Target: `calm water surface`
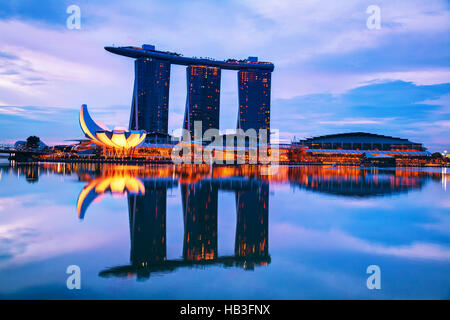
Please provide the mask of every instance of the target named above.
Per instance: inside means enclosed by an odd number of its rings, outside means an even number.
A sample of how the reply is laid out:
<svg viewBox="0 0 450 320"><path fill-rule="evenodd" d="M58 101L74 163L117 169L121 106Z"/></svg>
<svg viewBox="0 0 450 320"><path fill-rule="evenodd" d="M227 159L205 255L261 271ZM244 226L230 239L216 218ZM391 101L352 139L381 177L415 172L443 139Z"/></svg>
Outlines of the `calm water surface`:
<svg viewBox="0 0 450 320"><path fill-rule="evenodd" d="M4 162L0 167L0 298L129 299L387 299L450 298L450 193L449 174L443 169L364 169L353 167L317 167L313 166L281 167L273 176L263 176L256 167L226 168L158 166L145 167L53 164L11 166ZM66 286L66 267L77 264L81 269L81 290L68 290ZM381 290L368 290L366 269L370 264L381 267Z"/></svg>

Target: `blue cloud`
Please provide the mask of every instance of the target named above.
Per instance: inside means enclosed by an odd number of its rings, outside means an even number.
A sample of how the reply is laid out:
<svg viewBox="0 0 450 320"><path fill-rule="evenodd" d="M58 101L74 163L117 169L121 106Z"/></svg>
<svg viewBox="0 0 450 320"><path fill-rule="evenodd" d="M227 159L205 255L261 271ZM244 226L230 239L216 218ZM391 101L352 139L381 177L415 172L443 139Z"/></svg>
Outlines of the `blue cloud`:
<svg viewBox="0 0 450 320"><path fill-rule="evenodd" d="M18 140L22 140L31 135L35 135L40 136L43 141L48 143L54 141L60 142L66 139L80 138L82 136L77 120L78 114L78 110L74 110L57 108L28 107L0 107L0 126L3 130L0 130L0 141L5 141L12 142Z"/></svg>
<svg viewBox="0 0 450 320"><path fill-rule="evenodd" d="M298 137L311 136L332 133L356 131L363 131L404 137L423 143L431 149L440 151L450 145L450 126L446 126L446 121L450 121L450 111L447 110L448 106L442 105L438 99L444 97L450 93L450 83L434 85L417 85L411 82L397 81L371 84L352 89L342 95L322 94L308 95L296 97L291 99L278 99L273 102L272 113L273 117L272 124L273 128L280 128ZM428 126L432 126L437 123L432 133L428 133ZM439 137L439 143L434 139Z"/></svg>
<svg viewBox="0 0 450 320"><path fill-rule="evenodd" d="M348 106L354 115L376 117L405 117L412 120L416 119L420 119L431 111L436 111L441 107L437 105L425 105L420 102L428 100L435 100L444 95L450 92L450 83L435 85L428 85L418 86L411 82L397 81L393 81L359 87L351 90L342 96L342 103Z"/></svg>
<svg viewBox="0 0 450 320"><path fill-rule="evenodd" d="M66 10L67 6L74 2L73 1L65 0L40 0L36 1L3 1L0 5L0 18L3 19L12 19L11 18L27 20L35 20L48 23L59 23L64 22L67 17Z"/></svg>
<svg viewBox="0 0 450 320"><path fill-rule="evenodd" d="M5 106L0 106L0 142L6 142L10 143L18 140L22 140L31 135L38 135L45 143L62 143L66 140L85 138L80 128L78 120L79 114L79 109L52 107L24 106L19 107ZM112 128L121 123L114 123L118 118L125 119L129 118L129 106L114 106L109 110L105 110L92 108L90 111L96 120L102 121Z"/></svg>
<svg viewBox="0 0 450 320"><path fill-rule="evenodd" d="M23 107L23 114L0 113L0 139L22 139L33 129L52 140L64 131L64 140L80 136L77 121L77 106L84 102L107 111L95 118L118 125L126 125L129 114L129 103L132 85L132 70L131 61L104 53L103 46L112 42L124 44L156 43L158 48L179 51L186 55L207 55L220 58L254 55L275 62L272 92L272 128L282 128L286 135L299 137L343 131L365 131L402 136L416 140L437 149L449 144L447 123L450 110L444 97L449 94L449 84L435 84L446 81L450 68L450 40L448 35L449 4L439 0L432 0L425 5L417 0L394 4L390 1L379 1L382 8L382 30L368 31L365 25L367 1L360 0L345 6L327 6L332 0L324 0L316 6L286 0L286 6L273 3L231 0L219 4L213 1L135 1L133 7L116 0L44 1L10 1L0 3L0 26L16 28L14 36L8 36L9 30L0 34L4 48L0 48L0 71L4 85L0 85L0 103L6 105L62 105L73 108L71 112L53 108L46 113L33 107ZM237 85L234 75L227 76L224 71L222 84L221 129L234 127L237 109ZM169 124L173 130L181 122L185 98L184 69L172 69ZM65 30L66 10L70 4L80 5L82 12L82 30L75 32ZM54 122L51 128L46 126L45 120ZM384 79L400 79L404 81L393 81ZM433 83L424 86L417 83Z"/></svg>
<svg viewBox="0 0 450 320"><path fill-rule="evenodd" d="M308 62L307 68L311 70L330 71L345 73L389 72L415 69L436 68L450 67L450 40L446 33L438 32L431 35L427 35L425 42L422 35L413 33L388 36L377 46L368 48L360 48L351 52L323 54L316 55L310 58Z"/></svg>
<svg viewBox="0 0 450 320"><path fill-rule="evenodd" d="M94 25L103 19L99 18L98 14L101 9L93 11L86 10L93 1L83 0L32 0L28 1L2 1L0 4L0 19L3 20L15 19L23 21L29 21L37 23L42 23L54 29L62 29L66 28L66 21L69 16L66 9L71 5L78 5L81 9L81 17L83 25L85 26L89 24ZM112 1L102 0L96 0L94 5L101 6L111 5Z"/></svg>
<svg viewBox="0 0 450 320"><path fill-rule="evenodd" d="M16 55L2 51L0 51L0 57L1 59L12 60L16 60L19 58Z"/></svg>

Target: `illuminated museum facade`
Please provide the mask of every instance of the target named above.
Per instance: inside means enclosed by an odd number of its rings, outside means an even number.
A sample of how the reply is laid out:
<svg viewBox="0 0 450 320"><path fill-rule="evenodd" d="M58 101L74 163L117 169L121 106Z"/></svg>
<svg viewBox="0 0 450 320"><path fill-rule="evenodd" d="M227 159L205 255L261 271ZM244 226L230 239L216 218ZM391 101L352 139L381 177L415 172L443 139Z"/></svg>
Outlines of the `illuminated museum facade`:
<svg viewBox="0 0 450 320"><path fill-rule="evenodd" d="M143 130L128 130L125 128L117 127L112 130L106 127L103 123L95 121L91 118L88 112L87 106L83 104L80 109L79 118L80 127L87 138L99 146L101 146L112 150L115 152L120 151L124 153L128 152L142 145L146 136L146 132Z"/></svg>

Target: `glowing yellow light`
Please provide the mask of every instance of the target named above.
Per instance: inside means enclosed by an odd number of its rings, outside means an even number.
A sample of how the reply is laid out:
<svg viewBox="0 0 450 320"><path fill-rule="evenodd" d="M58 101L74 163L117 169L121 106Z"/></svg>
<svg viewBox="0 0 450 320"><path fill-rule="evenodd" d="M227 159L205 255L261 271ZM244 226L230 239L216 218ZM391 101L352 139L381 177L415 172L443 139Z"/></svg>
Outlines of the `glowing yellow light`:
<svg viewBox="0 0 450 320"><path fill-rule="evenodd" d="M123 177L118 177L111 180L110 186L111 192L116 193L123 193L126 184L125 182L125 178Z"/></svg>
<svg viewBox="0 0 450 320"><path fill-rule="evenodd" d="M91 201L88 196L91 192L95 192L96 197L97 196L106 192L109 191L114 194L119 194L127 192L132 194L136 194L145 195L145 187L141 180L133 176L126 174L118 174L118 175L102 177L92 180L88 185L84 187L77 199L77 214L80 219L82 215L82 209L84 201Z"/></svg>
<svg viewBox="0 0 450 320"><path fill-rule="evenodd" d="M77 212L79 219L81 216L81 208L86 197L93 188L95 187L96 183L92 183L95 181L93 181L84 188L81 192L78 198L77 203Z"/></svg>
<svg viewBox="0 0 450 320"><path fill-rule="evenodd" d="M95 192L98 193L104 193L109 187L111 183L112 177L109 177L97 182L97 184L95 188Z"/></svg>
<svg viewBox="0 0 450 320"><path fill-rule="evenodd" d="M108 138L105 132L97 132L96 135L99 140L105 145L111 147L116 147L114 143Z"/></svg>
<svg viewBox="0 0 450 320"><path fill-rule="evenodd" d="M82 130L85 134L88 137L95 143L101 145L112 148L125 149L129 149L134 148L140 145L144 140L147 134L143 131L130 132L125 130L120 132L109 131L105 130L98 130L102 128L97 125L91 123L93 122L95 123L89 116L86 105L81 107L79 117L80 125ZM87 122L91 124L91 128L87 125L84 113L86 113L86 117L89 121Z"/></svg>
<svg viewBox="0 0 450 320"><path fill-rule="evenodd" d="M83 113L83 108L80 109L80 114L79 116L80 120L80 124L84 133L90 137L93 141L99 143L98 139L96 139L92 133L91 133L86 124L85 121Z"/></svg>
<svg viewBox="0 0 450 320"><path fill-rule="evenodd" d="M124 133L122 132L120 133L113 133L111 140L117 147L121 148L125 148L127 145L127 140Z"/></svg>

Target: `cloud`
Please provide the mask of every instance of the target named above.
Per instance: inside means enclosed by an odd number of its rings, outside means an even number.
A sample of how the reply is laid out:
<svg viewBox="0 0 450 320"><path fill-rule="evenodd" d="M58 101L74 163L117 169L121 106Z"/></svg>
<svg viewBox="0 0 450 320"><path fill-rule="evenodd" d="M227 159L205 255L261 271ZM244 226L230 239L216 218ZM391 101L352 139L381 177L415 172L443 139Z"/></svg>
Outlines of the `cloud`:
<svg viewBox="0 0 450 320"><path fill-rule="evenodd" d="M310 136L333 133L353 131L371 132L408 138L416 142L421 142L432 151L441 151L449 148L450 122L447 100L450 90L450 84L426 85L416 85L410 82L394 81L374 81L373 83L358 87L343 94L317 94L301 96L290 99L275 99L272 104L272 129L280 129L280 137L286 143L294 137L301 138ZM32 134L38 134L48 143L55 141L62 143L64 139L83 138L77 122L79 108L18 106L0 106L0 122L5 130L0 131L0 140L13 139L18 140ZM93 118L104 122L111 127L121 125L126 127L129 115L129 105L114 105L108 109L89 106ZM184 106L177 109L170 109L169 123L173 129L181 126L183 116ZM234 126L235 117L230 111L227 116L231 119L230 123ZM229 105L222 104L222 110L229 109ZM30 125L25 128L19 125L25 122ZM221 113L221 120L225 119Z"/></svg>
<svg viewBox="0 0 450 320"><path fill-rule="evenodd" d="M35 261L40 261L65 254L79 252L97 248L116 239L117 235L108 234L101 226L93 228L87 226L82 230L83 236L67 228L67 219L77 219L72 206L55 203L54 199L43 199L41 194L31 194L0 198L0 212L6 213L0 216L0 269L13 265L19 265L28 264ZM20 215L10 214L13 207L15 212L20 212ZM47 223L50 219L52 222L51 226Z"/></svg>
<svg viewBox="0 0 450 320"><path fill-rule="evenodd" d="M393 119L394 118L382 119L378 120L372 119L364 119L360 118L358 119L349 118L341 120L319 121L318 120L318 124L339 125L339 126L346 125L346 126L351 125L359 125L378 124L384 124L388 121Z"/></svg>
<svg viewBox="0 0 450 320"><path fill-rule="evenodd" d="M305 137L317 135L354 131L359 131L398 136L422 143L431 150L442 151L450 145L450 130L447 97L450 90L450 83L430 85L417 85L411 82L397 81L376 81L372 83L357 87L342 94L316 94L299 96L291 99L280 99L273 101L272 114L272 123L274 128L281 127L298 137ZM293 114L301 114L304 119L295 119L289 116Z"/></svg>
<svg viewBox="0 0 450 320"><path fill-rule="evenodd" d="M37 237L36 230L29 228L16 228L12 229L6 230L0 233L0 260L6 260L14 258L16 256L23 254L26 250L28 243L33 241Z"/></svg>
<svg viewBox="0 0 450 320"><path fill-rule="evenodd" d="M421 259L450 261L450 247L429 243L425 243L419 242L406 245L389 246L371 242L349 235L339 230L311 230L303 227L286 224L277 224L270 229L274 239L283 239L290 238L289 242L278 242L271 246L284 247L294 244L298 251L298 245L309 247L315 250L340 250L347 251L347 250L371 254L393 256L410 259Z"/></svg>
<svg viewBox="0 0 450 320"><path fill-rule="evenodd" d="M0 95L3 106L56 106L76 111L82 103L87 103L92 112L111 111L100 114L114 125L127 125L133 82L133 64L131 59L113 55L102 49L106 45L138 45L152 42L159 48L180 52L188 56L210 56L220 59L253 56L276 63L272 83L272 124L298 136L322 134L337 130L351 129L398 135L411 133L413 139L422 139L433 148L441 148L446 142L444 125L433 137L415 129L425 127L416 120L420 118L431 123L447 120L432 118L431 113L447 115L448 110L439 99L447 92L450 73L450 53L447 34L450 29L449 3L443 0L396 2L386 0L377 2L381 9L382 25L381 30L368 30L366 26L366 9L373 2L362 0L342 3L330 0L280 1L232 0L223 2L197 1L136 1L134 6L118 1L79 1L82 17L81 30L67 30L65 25L67 1L46 0L33 5L22 2L0 4ZM184 67L173 66L171 77L169 130L180 127L185 102L186 84ZM237 84L235 72L223 72L221 107L221 129L235 127L237 112Z"/></svg>
<svg viewBox="0 0 450 320"><path fill-rule="evenodd" d="M84 137L79 126L78 118L79 116L79 108L71 109L59 107L15 106L0 106L0 137L0 141L8 143L13 143L18 140L22 140L31 135L38 135L46 144L67 144L69 139L83 139ZM94 119L104 122L107 126L112 128L127 124L129 110L129 106L114 105L109 111L101 108L90 107L89 110Z"/></svg>

